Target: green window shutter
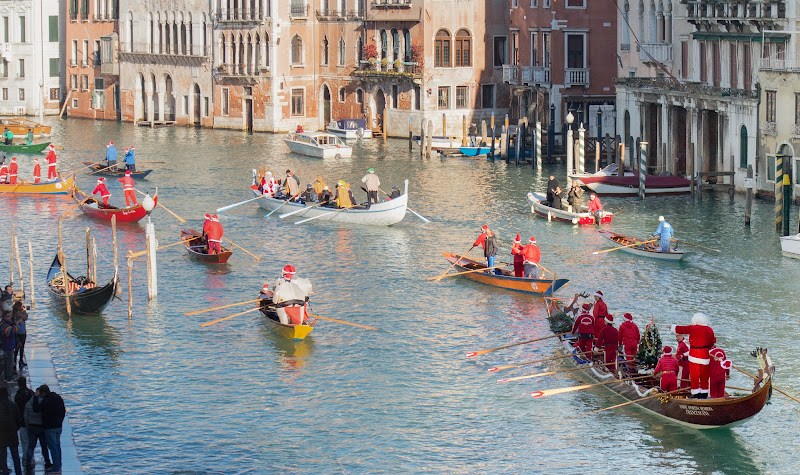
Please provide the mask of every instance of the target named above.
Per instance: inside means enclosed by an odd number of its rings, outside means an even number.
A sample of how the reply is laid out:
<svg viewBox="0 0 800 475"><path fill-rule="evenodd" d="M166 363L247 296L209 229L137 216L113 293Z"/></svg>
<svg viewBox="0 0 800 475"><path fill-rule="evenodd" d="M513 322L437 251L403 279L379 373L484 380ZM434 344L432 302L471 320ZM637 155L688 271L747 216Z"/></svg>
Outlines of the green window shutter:
<svg viewBox="0 0 800 475"><path fill-rule="evenodd" d="M58 77L59 75L59 59L57 58L50 58L49 62L50 70L50 77Z"/></svg>
<svg viewBox="0 0 800 475"><path fill-rule="evenodd" d="M58 16L49 16L49 42L59 42L58 33Z"/></svg>

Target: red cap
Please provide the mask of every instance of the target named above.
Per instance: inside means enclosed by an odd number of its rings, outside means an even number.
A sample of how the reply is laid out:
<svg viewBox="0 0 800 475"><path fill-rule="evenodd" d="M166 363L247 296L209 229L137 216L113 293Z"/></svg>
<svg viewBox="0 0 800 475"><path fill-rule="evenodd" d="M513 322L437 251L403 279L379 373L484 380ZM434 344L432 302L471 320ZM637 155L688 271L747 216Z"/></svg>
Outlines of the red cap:
<svg viewBox="0 0 800 475"><path fill-rule="evenodd" d="M102 177L100 178L98 178L97 182L98 184L102 184L104 180Z"/></svg>
<svg viewBox="0 0 800 475"><path fill-rule="evenodd" d="M16 161L16 157L14 156L13 155L11 159L12 163L14 161Z"/></svg>
<svg viewBox="0 0 800 475"><path fill-rule="evenodd" d="M664 346L663 350L663 354L666 356L671 355L673 350L670 346Z"/></svg>
<svg viewBox="0 0 800 475"><path fill-rule="evenodd" d="M625 313L623 316L625 320L632 321L633 318L631 314L630 313Z"/></svg>
<svg viewBox="0 0 800 475"><path fill-rule="evenodd" d="M113 141L110 141L108 144L108 146L114 145Z"/></svg>
<svg viewBox="0 0 800 475"><path fill-rule="evenodd" d="M296 273L296 270L294 266L290 265L286 265L283 269L283 273L292 275Z"/></svg>
<svg viewBox="0 0 800 475"><path fill-rule="evenodd" d="M605 317L605 321L609 324L613 324L613 316L611 315L609 315Z"/></svg>
<svg viewBox="0 0 800 475"><path fill-rule="evenodd" d="M589 303L585 303L581 305L584 310L588 310L591 309L592 305Z"/></svg>
<svg viewBox="0 0 800 475"><path fill-rule="evenodd" d="M599 290L595 292L594 296L601 298L603 298L603 294L602 291Z"/></svg>
<svg viewBox="0 0 800 475"><path fill-rule="evenodd" d="M132 146L131 145L130 150L134 150L135 148L136 147Z"/></svg>
<svg viewBox="0 0 800 475"><path fill-rule="evenodd" d="M211 215L209 214L205 214L204 216L205 220L211 220Z"/></svg>
<svg viewBox="0 0 800 475"><path fill-rule="evenodd" d="M127 176L131 175L131 171L130 170L126 170L125 175Z"/></svg>
<svg viewBox="0 0 800 475"><path fill-rule="evenodd" d="M591 193L593 194L590 194L590 198L596 198L596 194L595 193Z"/></svg>
<svg viewBox="0 0 800 475"><path fill-rule="evenodd" d="M535 238L536 237L531 236L529 242L531 243L535 243L537 242Z"/></svg>
<svg viewBox="0 0 800 475"><path fill-rule="evenodd" d="M269 286L270 285L265 283L262 287L263 290L267 290Z"/></svg>
<svg viewBox="0 0 800 475"><path fill-rule="evenodd" d="M520 243L521 241L520 234L517 234L514 242L516 243Z"/></svg>
<svg viewBox="0 0 800 475"><path fill-rule="evenodd" d="M214 221L218 222L218 216L215 214L211 216L211 220Z"/></svg>
<svg viewBox="0 0 800 475"><path fill-rule="evenodd" d="M480 228L485 231L486 230L488 230L488 225L485 224Z"/></svg>

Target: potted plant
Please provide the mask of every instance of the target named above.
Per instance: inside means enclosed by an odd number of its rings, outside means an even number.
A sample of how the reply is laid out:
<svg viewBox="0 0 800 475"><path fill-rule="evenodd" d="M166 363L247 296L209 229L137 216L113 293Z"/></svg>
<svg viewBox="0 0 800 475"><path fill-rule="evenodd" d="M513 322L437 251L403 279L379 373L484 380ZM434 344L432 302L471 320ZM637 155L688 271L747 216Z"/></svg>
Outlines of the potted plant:
<svg viewBox="0 0 800 475"><path fill-rule="evenodd" d="M395 71L400 72L404 72L403 63L400 59L395 59L394 62L394 67Z"/></svg>
<svg viewBox="0 0 800 475"><path fill-rule="evenodd" d="M388 58L385 57L381 59L382 72L383 71L388 71L388 65L389 63Z"/></svg>
<svg viewBox="0 0 800 475"><path fill-rule="evenodd" d="M372 69L375 69L375 65L377 61L378 52L376 47L374 43L370 43L363 47L363 55L370 64Z"/></svg>

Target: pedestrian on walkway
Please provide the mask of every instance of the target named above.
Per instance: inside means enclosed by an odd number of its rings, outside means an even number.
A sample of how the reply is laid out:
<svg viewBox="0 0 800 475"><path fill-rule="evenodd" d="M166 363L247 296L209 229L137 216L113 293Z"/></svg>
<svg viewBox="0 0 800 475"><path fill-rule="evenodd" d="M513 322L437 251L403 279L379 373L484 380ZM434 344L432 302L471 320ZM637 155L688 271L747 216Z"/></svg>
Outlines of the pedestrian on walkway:
<svg viewBox="0 0 800 475"><path fill-rule="evenodd" d="M52 467L45 473L52 474L61 474L62 458L60 440L62 429L62 425L66 412L64 402L60 395L51 391L47 385L43 384L35 391L34 395L39 397L33 399L33 411L41 413L47 447L52 463Z"/></svg>
<svg viewBox="0 0 800 475"><path fill-rule="evenodd" d="M7 385L0 383L0 453L0 467L5 472L7 469L7 454L10 449L16 475L22 475L19 453L19 441L17 433L22 424L22 418L16 405L10 400Z"/></svg>
<svg viewBox="0 0 800 475"><path fill-rule="evenodd" d="M4 381L13 383L15 374L14 359L14 351L17 346L17 332L19 327L12 321L12 311L3 311L2 318L0 321L0 349L2 349L3 362L2 367L2 376Z"/></svg>
<svg viewBox="0 0 800 475"><path fill-rule="evenodd" d="M16 301L13 306L12 313L12 320L18 327L16 336L17 340L17 345L14 351L14 366L17 367L17 363L20 371L25 364L24 361L24 352L27 334L26 323L29 317L26 309L22 301Z"/></svg>
<svg viewBox="0 0 800 475"><path fill-rule="evenodd" d="M45 463L45 470L51 469L52 465L47 446L45 435L45 429L42 421L42 417L41 413L35 412L33 408L34 400L41 400L32 390L31 396L25 405L23 412L23 419L27 433L27 439L28 443L24 446L25 451L23 455L23 459L26 469L32 469L35 463L34 452L38 440Z"/></svg>
<svg viewBox="0 0 800 475"><path fill-rule="evenodd" d="M33 396L33 391L27 387L27 381L24 376L20 376L17 381L17 388L18 388L14 397L14 401L22 417L22 426L19 430L19 435L20 447L22 454L22 463L23 467L27 467L29 463L26 454L28 443L28 432L24 415L25 407Z"/></svg>

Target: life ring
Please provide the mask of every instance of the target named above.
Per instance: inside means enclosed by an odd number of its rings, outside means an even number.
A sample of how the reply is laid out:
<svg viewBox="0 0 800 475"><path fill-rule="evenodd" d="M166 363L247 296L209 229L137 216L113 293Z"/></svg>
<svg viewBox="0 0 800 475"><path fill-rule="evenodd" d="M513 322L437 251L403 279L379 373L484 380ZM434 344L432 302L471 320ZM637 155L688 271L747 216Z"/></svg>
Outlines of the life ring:
<svg viewBox="0 0 800 475"><path fill-rule="evenodd" d="M573 225L578 224L579 221L577 217L573 217L572 219L572 223Z"/></svg>
<svg viewBox="0 0 800 475"><path fill-rule="evenodd" d="M364 129L364 128L359 127L356 132L358 138L363 138L365 130Z"/></svg>

